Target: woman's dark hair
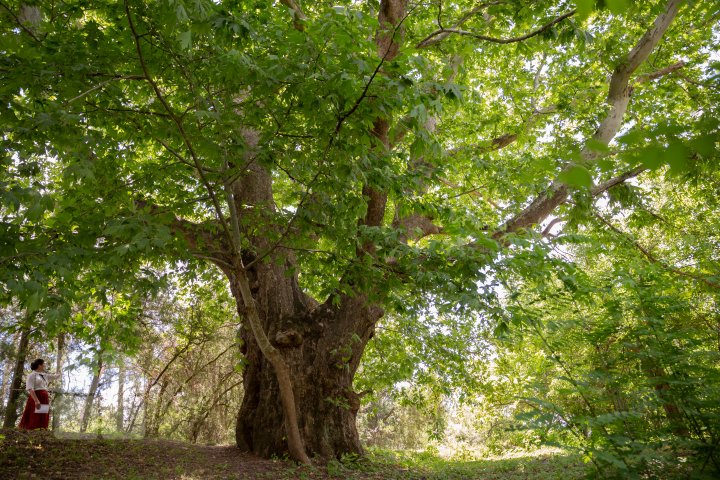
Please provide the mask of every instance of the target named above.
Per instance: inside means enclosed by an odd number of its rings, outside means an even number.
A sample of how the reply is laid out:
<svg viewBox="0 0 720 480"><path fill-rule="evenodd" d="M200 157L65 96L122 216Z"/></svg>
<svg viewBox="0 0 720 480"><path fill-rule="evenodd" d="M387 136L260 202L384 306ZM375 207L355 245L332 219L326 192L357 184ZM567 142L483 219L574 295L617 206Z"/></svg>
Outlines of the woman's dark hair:
<svg viewBox="0 0 720 480"><path fill-rule="evenodd" d="M31 366L31 370L36 370L40 365L44 364L44 360L42 359L37 359L33 361L30 366Z"/></svg>

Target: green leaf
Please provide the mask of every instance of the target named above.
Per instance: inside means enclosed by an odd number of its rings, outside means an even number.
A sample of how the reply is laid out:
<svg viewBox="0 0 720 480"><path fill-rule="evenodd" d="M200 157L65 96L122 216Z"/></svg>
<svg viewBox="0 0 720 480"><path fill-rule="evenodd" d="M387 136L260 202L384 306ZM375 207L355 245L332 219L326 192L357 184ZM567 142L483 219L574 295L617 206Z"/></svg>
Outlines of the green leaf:
<svg viewBox="0 0 720 480"><path fill-rule="evenodd" d="M588 17L593 11L595 7L595 0L576 0L576 6L577 14L580 19L584 19Z"/></svg>
<svg viewBox="0 0 720 480"><path fill-rule="evenodd" d="M26 218L31 221L36 221L40 219L45 209L39 197L35 197L32 202L28 208L26 214Z"/></svg>
<svg viewBox="0 0 720 480"><path fill-rule="evenodd" d="M182 23L183 23L189 20L186 9L185 8L182 4L179 4L176 9L176 16L178 21Z"/></svg>
<svg viewBox="0 0 720 480"><path fill-rule="evenodd" d="M460 88L457 84L450 84L445 86L445 94L448 99L462 101L462 92Z"/></svg>
<svg viewBox="0 0 720 480"><path fill-rule="evenodd" d="M688 153L686 148L679 140L671 143L661 156L663 162L669 165L672 173L680 173L688 169Z"/></svg>
<svg viewBox="0 0 720 480"><path fill-rule="evenodd" d="M602 172L608 172L612 171L615 165L615 163L611 160L606 159L602 159L597 162L598 166Z"/></svg>
<svg viewBox="0 0 720 480"><path fill-rule="evenodd" d="M39 309L41 304L44 297L43 293L39 291L36 291L29 295L25 302L25 307L29 313L33 313Z"/></svg>
<svg viewBox="0 0 720 480"><path fill-rule="evenodd" d="M559 176L559 180L568 185L576 187L588 187L592 185L593 179L591 174L588 169L580 165L574 165L562 172Z"/></svg>
<svg viewBox="0 0 720 480"><path fill-rule="evenodd" d="M642 150L639 155L639 158L642 165L649 169L655 169L662 165L663 163L662 151L657 147L651 147Z"/></svg>
<svg viewBox="0 0 720 480"><path fill-rule="evenodd" d="M626 12L630 5L629 0L605 0L608 8L612 13L616 15L620 15Z"/></svg>
<svg viewBox="0 0 720 480"><path fill-rule="evenodd" d="M586 143L586 148L592 151L605 154L610 152L610 149L606 143L590 138Z"/></svg>
<svg viewBox="0 0 720 480"><path fill-rule="evenodd" d="M693 149L705 157L710 157L715 151L715 145L717 140L717 136L712 134L706 134L698 137L691 142Z"/></svg>
<svg viewBox="0 0 720 480"><path fill-rule="evenodd" d="M180 43L181 48L185 50L189 49L192 43L192 34L191 30L189 30L179 34L178 38Z"/></svg>

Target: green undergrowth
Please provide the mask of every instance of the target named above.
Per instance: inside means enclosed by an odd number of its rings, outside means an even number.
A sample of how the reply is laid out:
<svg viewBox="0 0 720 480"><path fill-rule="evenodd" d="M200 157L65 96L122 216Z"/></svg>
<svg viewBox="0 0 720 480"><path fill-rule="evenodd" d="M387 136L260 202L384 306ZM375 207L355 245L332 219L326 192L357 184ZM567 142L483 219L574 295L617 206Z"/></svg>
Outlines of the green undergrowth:
<svg viewBox="0 0 720 480"><path fill-rule="evenodd" d="M457 459L443 458L431 451L423 452L395 451L371 449L366 457L344 457L342 461L332 462L328 465L328 473L338 478L364 478L360 476L353 476L353 472L364 472L371 475L382 474L372 478L439 480L479 479L486 480L518 480L522 479L537 480L569 480L585 478L586 466L578 455L567 454L558 450L545 449L532 452L513 452L505 455L469 460L465 458Z"/></svg>

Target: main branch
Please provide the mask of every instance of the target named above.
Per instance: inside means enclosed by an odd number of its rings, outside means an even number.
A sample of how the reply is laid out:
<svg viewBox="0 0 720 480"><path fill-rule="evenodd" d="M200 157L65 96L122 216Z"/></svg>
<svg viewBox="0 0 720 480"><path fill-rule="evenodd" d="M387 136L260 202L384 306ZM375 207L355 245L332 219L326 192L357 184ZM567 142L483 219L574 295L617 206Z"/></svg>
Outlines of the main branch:
<svg viewBox="0 0 720 480"><path fill-rule="evenodd" d="M597 150L590 147L590 143L598 143L606 145L614 138L620 128L632 94L630 79L635 70L645 61L663 36L678 12L683 0L670 0L662 12L630 52L627 58L616 67L611 78L606 103L611 107L592 137L593 142L588 142L581 152L581 156L585 162L591 162L599 157ZM540 195L518 214L508 220L493 234L493 238L500 239L506 234L538 224L547 217L561 204L565 202L569 193L568 185L556 179L551 185L549 189Z"/></svg>

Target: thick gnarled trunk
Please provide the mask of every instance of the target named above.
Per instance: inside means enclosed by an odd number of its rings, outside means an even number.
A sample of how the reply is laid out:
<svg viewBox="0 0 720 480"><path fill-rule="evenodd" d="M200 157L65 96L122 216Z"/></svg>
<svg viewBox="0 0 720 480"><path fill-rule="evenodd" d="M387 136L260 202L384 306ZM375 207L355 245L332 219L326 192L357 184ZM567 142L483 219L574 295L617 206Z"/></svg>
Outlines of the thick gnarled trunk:
<svg viewBox="0 0 720 480"><path fill-rule="evenodd" d="M327 303L318 305L299 290L296 278L286 276L282 268L271 262L256 266L251 272L253 293L265 331L272 344L281 354L290 372L300 432L307 454L328 458L338 456L343 453L361 453L362 449L356 427L356 415L360 405L359 396L352 390L352 382L366 344L373 334L375 324L382 314L382 310L369 305L365 296L343 297L337 306ZM272 366L262 354L249 327L245 326L241 331L243 343L242 349L247 363L244 374L244 396L236 426L236 441L239 448L263 456L282 455L287 452L288 446L278 382ZM242 300L234 289L240 315L246 315Z"/></svg>

